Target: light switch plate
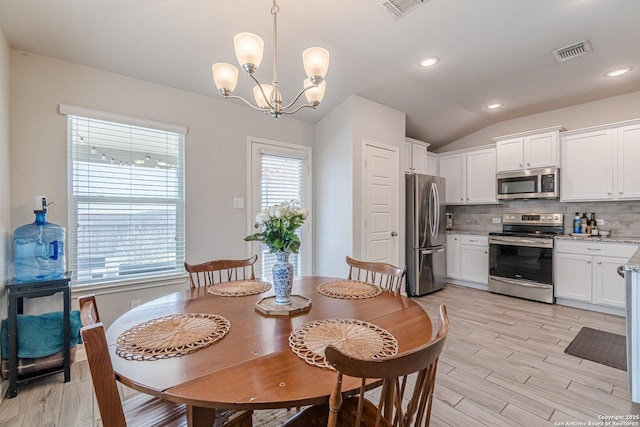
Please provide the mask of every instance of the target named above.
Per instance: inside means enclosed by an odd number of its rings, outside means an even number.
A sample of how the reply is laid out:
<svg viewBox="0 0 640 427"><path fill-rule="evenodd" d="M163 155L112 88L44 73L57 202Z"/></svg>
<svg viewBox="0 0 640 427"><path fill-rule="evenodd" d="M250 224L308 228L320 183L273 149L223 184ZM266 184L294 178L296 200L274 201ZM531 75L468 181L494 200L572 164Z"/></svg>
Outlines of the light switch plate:
<svg viewBox="0 0 640 427"><path fill-rule="evenodd" d="M497 217L499 218L493 218L493 222L494 224L498 224L501 223L501 218Z"/></svg>
<svg viewBox="0 0 640 427"><path fill-rule="evenodd" d="M234 197L233 202L233 208L238 209L244 208L244 198L240 197Z"/></svg>

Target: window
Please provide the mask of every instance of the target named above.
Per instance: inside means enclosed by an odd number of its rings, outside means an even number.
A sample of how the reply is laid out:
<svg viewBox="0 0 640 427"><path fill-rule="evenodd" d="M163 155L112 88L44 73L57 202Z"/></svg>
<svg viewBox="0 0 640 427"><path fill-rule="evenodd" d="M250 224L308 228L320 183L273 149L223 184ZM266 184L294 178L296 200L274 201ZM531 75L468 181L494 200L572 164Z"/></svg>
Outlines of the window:
<svg viewBox="0 0 640 427"><path fill-rule="evenodd" d="M311 194L310 165L311 149L308 147L251 139L251 188L250 235L256 231L253 226L257 212L267 207L289 200L298 200L304 208L311 211ZM294 276L311 274L311 250L312 246L310 228L311 214L304 225L298 230L301 241L300 254L291 254L289 260L294 266ZM275 254L270 253L266 244L254 243L254 253L258 253L259 273L262 279L271 280L272 274L271 269L276 260Z"/></svg>
<svg viewBox="0 0 640 427"><path fill-rule="evenodd" d="M73 281L75 285L107 284L183 273L185 241L184 212L184 140L186 129L176 126L145 121L62 105L60 111L68 116L68 221L67 253L70 268L74 273Z"/></svg>

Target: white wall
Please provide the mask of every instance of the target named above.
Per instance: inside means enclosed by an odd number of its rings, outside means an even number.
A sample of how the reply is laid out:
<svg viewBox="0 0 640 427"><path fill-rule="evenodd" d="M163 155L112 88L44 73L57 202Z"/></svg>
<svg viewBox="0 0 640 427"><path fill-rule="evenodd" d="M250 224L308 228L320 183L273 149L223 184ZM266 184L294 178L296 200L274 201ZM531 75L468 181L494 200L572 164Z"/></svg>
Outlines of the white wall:
<svg viewBox="0 0 640 427"><path fill-rule="evenodd" d="M436 150L439 153L459 149L474 147L489 144L494 142L492 138L506 135L549 127L561 124L566 130L573 130L598 125L640 118L640 91L554 110L497 123L462 138Z"/></svg>
<svg viewBox="0 0 640 427"><path fill-rule="evenodd" d="M9 277L10 257L10 248L12 240L10 214L10 131L10 49L1 27L0 29L0 319L6 317L7 306L5 289L4 284Z"/></svg>
<svg viewBox="0 0 640 427"><path fill-rule="evenodd" d="M353 112L354 98L350 97L316 124L316 146L314 150L314 199L314 228L315 232L314 239L315 244L314 257L314 274L335 277L346 277L347 271L344 256L353 254L353 223L352 219L353 205Z"/></svg>
<svg viewBox="0 0 640 427"><path fill-rule="evenodd" d="M315 255L315 274L345 278L348 271L345 260L346 255L362 259L364 252L362 245L362 149L364 139L389 146L397 147L399 160L403 158L405 127L405 114L396 110L357 96L352 96L316 124L315 173L316 190ZM399 211L400 223L400 231L404 230L404 179L399 179L400 203ZM404 239L399 241L400 255L400 264L404 263ZM404 175L404 168L399 164L399 174Z"/></svg>
<svg viewBox="0 0 640 427"><path fill-rule="evenodd" d="M198 262L218 258L238 258L247 256L247 243L242 240L246 236L248 216L255 217L244 209L233 209L233 197L247 197L247 137L251 136L290 143L313 146L315 136L313 124L290 118L273 119L248 108L220 99L212 81L211 98L107 72L23 52L13 51L11 55L11 209L11 226L15 227L33 221L31 202L33 195L43 194L57 204L49 210L48 221L67 227L66 186L67 157L66 116L58 114L58 105L62 103L187 126L186 149L186 185L187 261ZM101 305L101 315L107 323L117 315L128 310L130 299L146 301L156 295L147 290L120 295L110 306L114 312L108 313ZM156 294L167 293L170 289L158 289Z"/></svg>
<svg viewBox="0 0 640 427"><path fill-rule="evenodd" d="M363 217L362 206L363 201L362 186L362 178L364 174L364 163L362 157L362 147L365 140L384 145L398 148L399 193L399 226L398 235L399 260L398 265L404 266L404 213L405 209L404 172L404 146L406 130L406 117L405 113L357 96L354 99L354 131L353 140L354 148L354 192L353 203L354 209L353 216L354 226L353 224L354 257L364 259L364 248L362 244Z"/></svg>

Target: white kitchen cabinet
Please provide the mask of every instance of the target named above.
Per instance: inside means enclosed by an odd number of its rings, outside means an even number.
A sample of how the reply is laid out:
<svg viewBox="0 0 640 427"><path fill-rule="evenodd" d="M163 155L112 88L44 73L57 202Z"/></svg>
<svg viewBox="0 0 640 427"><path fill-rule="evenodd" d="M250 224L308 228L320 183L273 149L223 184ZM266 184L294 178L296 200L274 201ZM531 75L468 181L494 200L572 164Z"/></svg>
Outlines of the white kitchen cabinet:
<svg viewBox="0 0 640 427"><path fill-rule="evenodd" d="M561 201L636 200L640 199L640 134L640 121L622 123L595 127L583 130L568 132L561 137L561 152L562 162L560 186L561 190Z"/></svg>
<svg viewBox="0 0 640 427"><path fill-rule="evenodd" d="M460 154L446 155L440 156L439 160L440 176L445 178L445 192L446 204L465 204L466 194L466 154L462 153Z"/></svg>
<svg viewBox="0 0 640 427"><path fill-rule="evenodd" d="M561 201L602 200L613 200L613 154L615 147L615 129L602 129L588 132L581 132L563 136L561 140L561 152L562 162L560 186L561 192Z"/></svg>
<svg viewBox="0 0 640 427"><path fill-rule="evenodd" d="M593 262L593 292L594 290L593 301L597 304L621 308L625 308L626 291L624 279L619 276L617 272L617 268L622 265L626 264L630 257L594 257Z"/></svg>
<svg viewBox="0 0 640 427"><path fill-rule="evenodd" d="M488 204L497 202L496 187L496 151L494 147L474 150L450 153L439 156L439 175L446 179L446 204Z"/></svg>
<svg viewBox="0 0 640 427"><path fill-rule="evenodd" d="M617 147L618 156L617 177L617 196L619 200L626 199L640 199L640 124L631 125L620 127L617 131L618 142Z"/></svg>
<svg viewBox="0 0 640 427"><path fill-rule="evenodd" d="M431 174L428 172L427 157L427 151L429 144L409 138L405 138L405 172L412 173Z"/></svg>
<svg viewBox="0 0 640 427"><path fill-rule="evenodd" d="M448 234L446 238L446 259L447 277L453 279L460 279L460 235L454 234Z"/></svg>
<svg viewBox="0 0 640 427"><path fill-rule="evenodd" d="M427 172L429 175L440 176L439 173L439 160L437 156L433 153L429 152L427 152Z"/></svg>
<svg viewBox="0 0 640 427"><path fill-rule="evenodd" d="M461 235L460 250L460 279L463 280L488 285L488 236Z"/></svg>
<svg viewBox="0 0 640 427"><path fill-rule="evenodd" d="M466 203L470 204L489 203L497 203L496 159L496 152L495 148L491 148L467 153L466 190Z"/></svg>
<svg viewBox="0 0 640 427"><path fill-rule="evenodd" d="M488 285L488 236L483 235L449 234L447 236L446 260L447 268L447 277L450 279L460 280L463 282L471 282L477 284Z"/></svg>
<svg viewBox="0 0 640 427"><path fill-rule="evenodd" d="M617 273L617 267L625 264L638 248L637 245L591 241L557 240L555 250L554 260L555 280L555 297L592 304L621 309L625 309L625 282Z"/></svg>
<svg viewBox="0 0 640 427"><path fill-rule="evenodd" d="M553 167L557 166L559 147L559 131L563 129L560 125L555 127L494 138L496 142L496 151L497 164L496 168L498 172L520 171L529 169Z"/></svg>
<svg viewBox="0 0 640 427"><path fill-rule="evenodd" d="M587 302L591 302L593 298L592 295L592 273L591 269L592 257L587 255L583 255L571 253L560 253L556 250L555 260L556 264L555 297Z"/></svg>

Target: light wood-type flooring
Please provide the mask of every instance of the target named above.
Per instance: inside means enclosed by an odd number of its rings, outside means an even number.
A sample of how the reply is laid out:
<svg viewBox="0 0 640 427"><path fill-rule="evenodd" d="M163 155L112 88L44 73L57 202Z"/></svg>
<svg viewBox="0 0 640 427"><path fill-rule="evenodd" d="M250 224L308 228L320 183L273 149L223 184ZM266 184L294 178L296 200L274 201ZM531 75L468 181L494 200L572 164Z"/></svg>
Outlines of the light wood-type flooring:
<svg viewBox="0 0 640 427"><path fill-rule="evenodd" d="M433 320L437 319L437 308L440 303L446 304L450 319L450 333L439 363L431 426L530 426L607 425L605 417L623 417L610 425L640 425L640 405L632 404L628 393L626 372L565 354L564 350L583 326L625 334L625 318L562 306L537 303L449 284L444 290L417 299ZM24 427L45 426L100 426L98 409L94 407L90 374L85 360L72 365L72 382L64 384L60 374L22 385L16 398L3 400L0 406L0 426ZM253 422L256 427L277 426L294 412L280 411L256 411Z"/></svg>

